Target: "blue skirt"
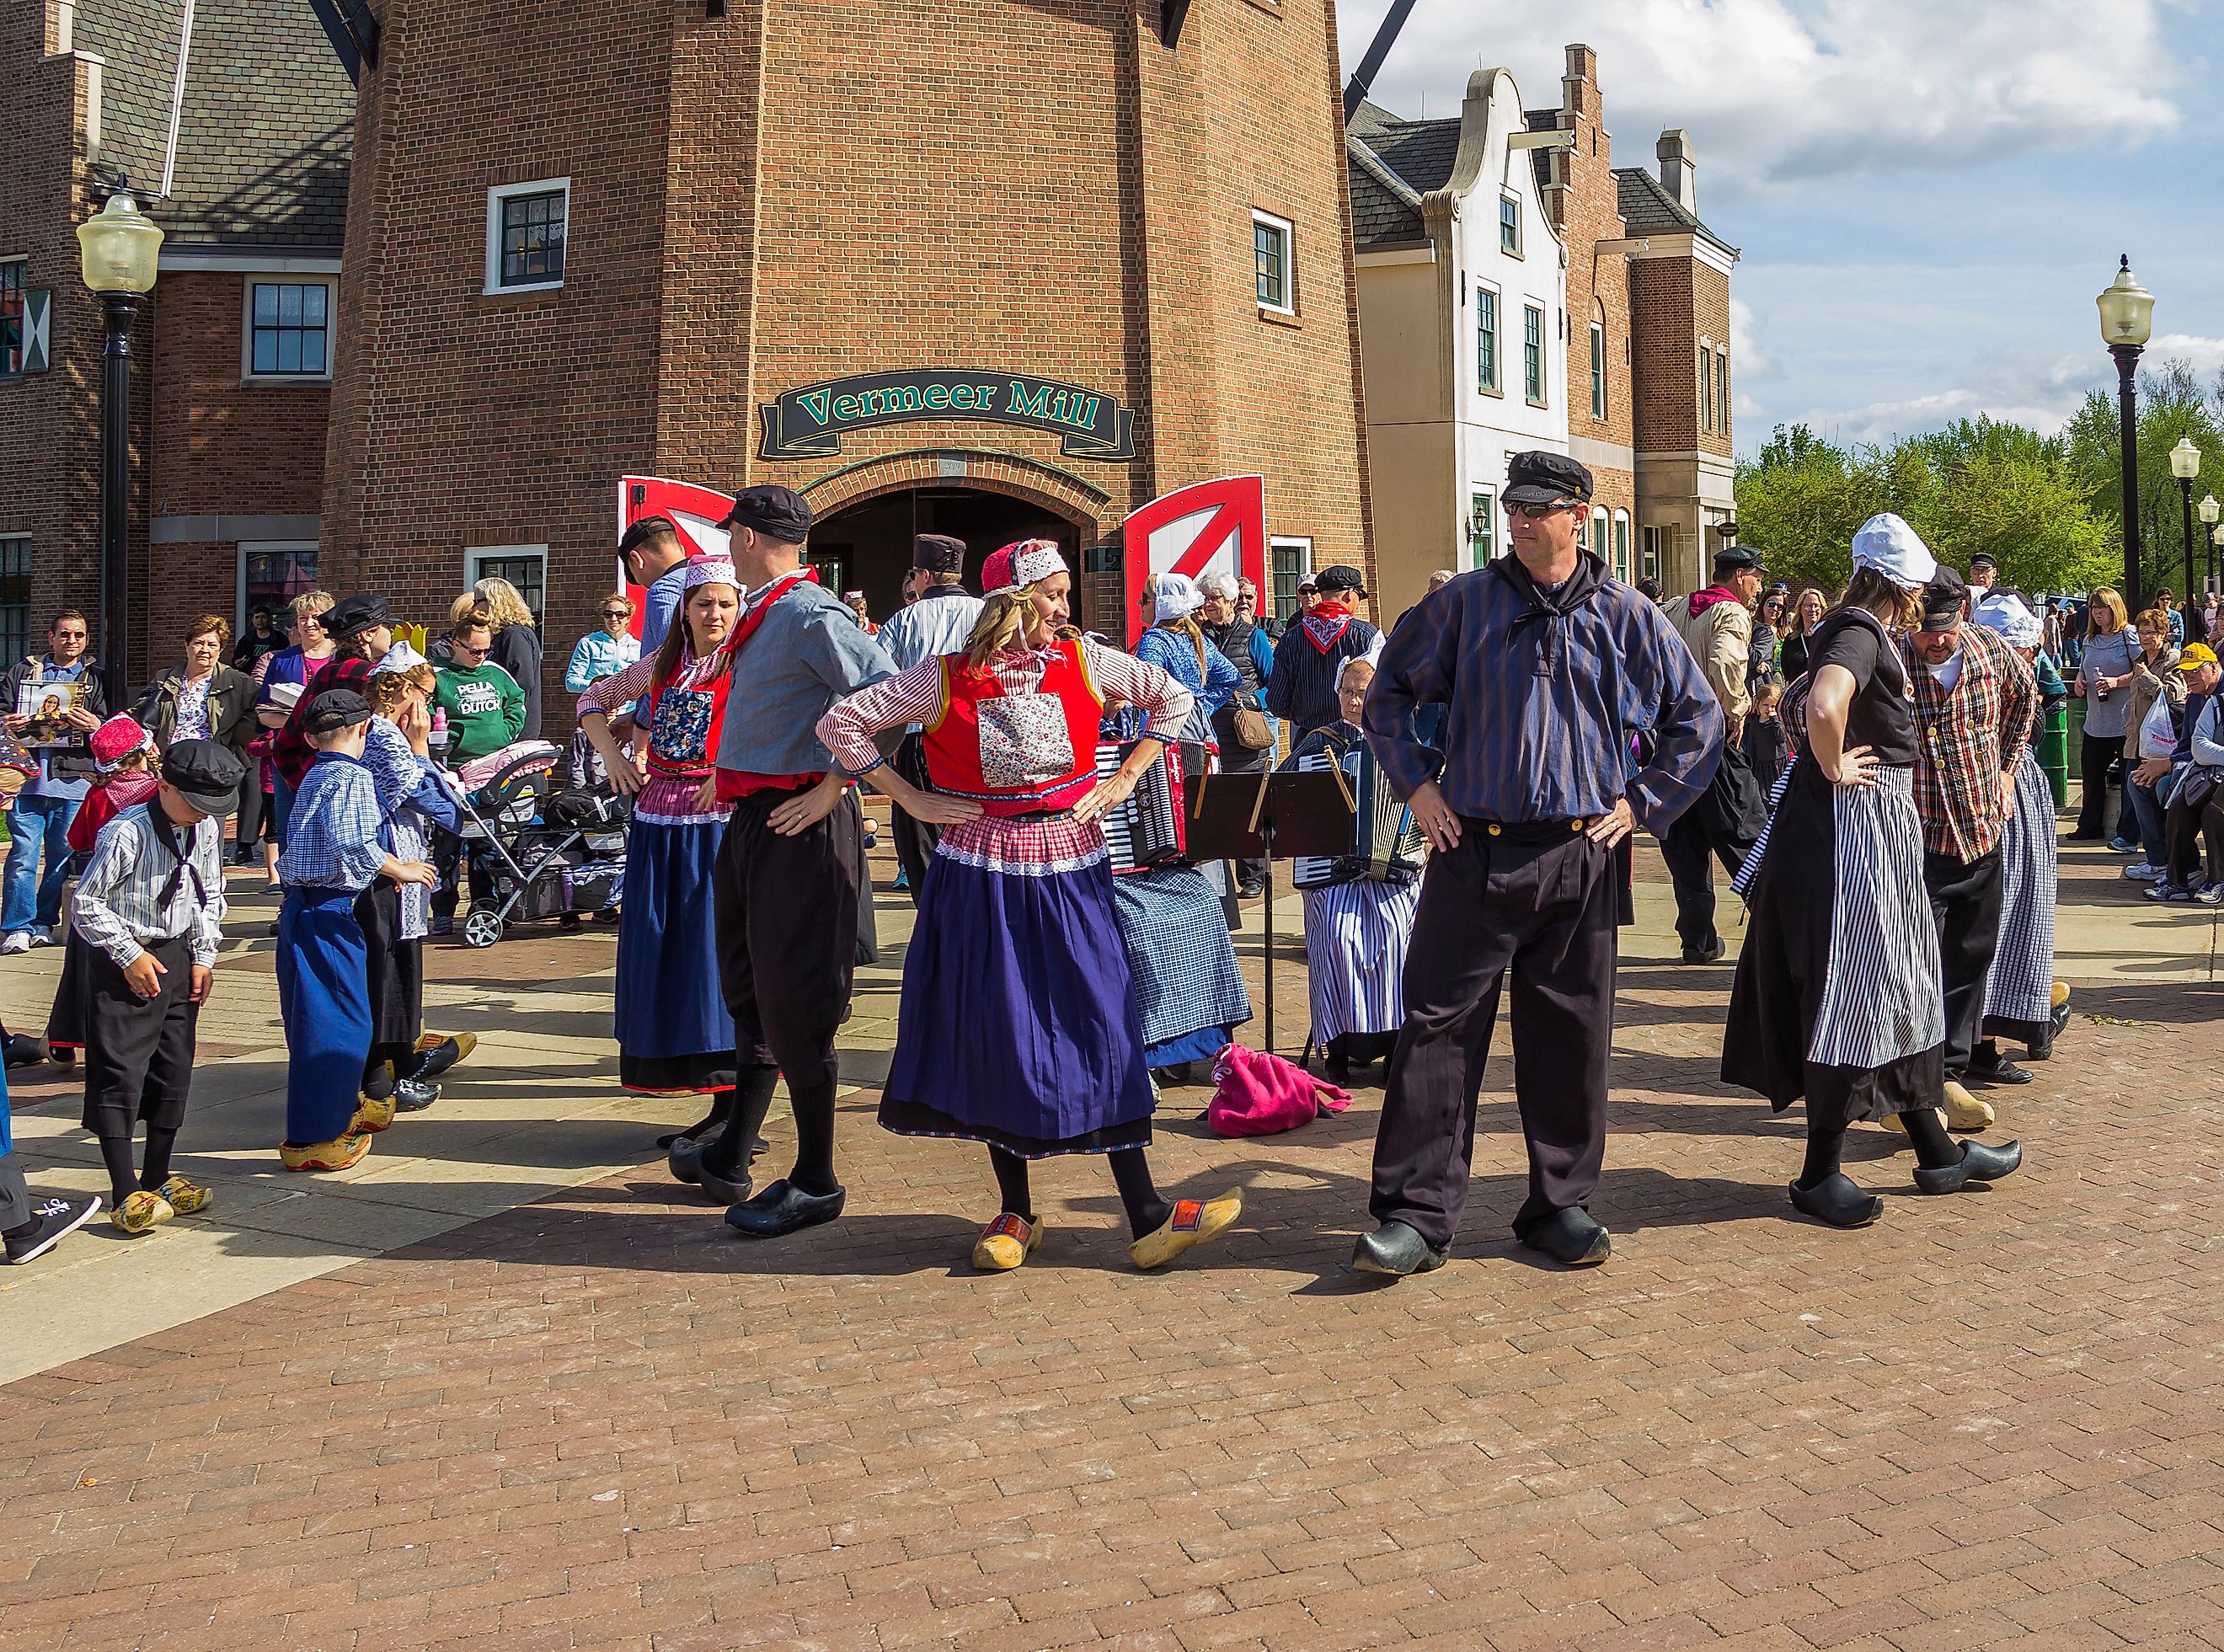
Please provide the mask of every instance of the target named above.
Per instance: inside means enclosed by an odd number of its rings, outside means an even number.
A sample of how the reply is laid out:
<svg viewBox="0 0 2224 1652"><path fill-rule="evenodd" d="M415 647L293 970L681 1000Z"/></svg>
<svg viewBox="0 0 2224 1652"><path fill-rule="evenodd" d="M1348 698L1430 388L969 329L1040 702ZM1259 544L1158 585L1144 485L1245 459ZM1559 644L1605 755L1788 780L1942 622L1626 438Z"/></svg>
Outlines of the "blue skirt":
<svg viewBox="0 0 2224 1652"><path fill-rule="evenodd" d="M991 868L952 856L947 835L920 890L918 919L905 961L898 1037L881 1109L881 1123L897 1134L955 1137L988 1143L1026 1158L1114 1151L1148 1144L1154 1098L1143 1059L1141 1031L1127 961L1113 914L1112 875L1100 847L1088 864L1024 870Z"/></svg>
<svg viewBox="0 0 2224 1652"><path fill-rule="evenodd" d="M615 1033L621 1049L621 1083L628 1089L651 1093L691 1093L730 1088L735 1083L736 1035L721 990L712 890L713 872L726 824L722 817L706 816L686 823L636 820L630 831L619 928L615 995Z"/></svg>
<svg viewBox="0 0 2224 1652"><path fill-rule="evenodd" d="M300 1146L330 1142L344 1134L355 1114L373 1031L368 991L366 941L354 910L356 893L340 889L299 887L287 889L281 912L275 964L288 1055L286 1141Z"/></svg>
<svg viewBox="0 0 2224 1652"><path fill-rule="evenodd" d="M1168 865L1120 875L1114 881L1117 926L1130 964L1146 1044L1146 1062L1153 1068L1215 1057L1230 1042L1233 1029L1252 1018L1248 990L1239 970L1220 896L1198 871L1187 866Z"/></svg>

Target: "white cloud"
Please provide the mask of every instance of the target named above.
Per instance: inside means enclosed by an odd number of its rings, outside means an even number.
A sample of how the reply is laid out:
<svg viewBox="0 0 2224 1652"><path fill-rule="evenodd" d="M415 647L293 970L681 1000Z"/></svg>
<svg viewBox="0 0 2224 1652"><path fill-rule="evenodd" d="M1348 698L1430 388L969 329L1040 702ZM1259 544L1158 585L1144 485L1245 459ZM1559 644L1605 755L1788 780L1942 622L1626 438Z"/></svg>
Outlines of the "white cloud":
<svg viewBox="0 0 2224 1652"><path fill-rule="evenodd" d="M1734 294L1729 303L1733 356L1740 382L1775 379L1783 376L1780 366L1768 352L1763 341L1764 325L1747 301Z"/></svg>
<svg viewBox="0 0 2224 1652"><path fill-rule="evenodd" d="M1376 84L1376 100L1405 113L1456 111L1472 68L1511 66L1532 107L1557 104L1562 46L1582 40L1597 49L1608 126L1619 135L1618 161L1650 164L1652 137L1665 125L1693 131L1703 189L1735 194L1892 168L1957 169L2033 150L2085 147L2104 139L2134 142L2175 130L2182 117L2169 96L2185 73L2164 41L2161 0L1565 0L1553 8L1510 8L1457 0L1416 10ZM1385 9L1386 0L1354 0L1341 11L1345 63L1355 66Z"/></svg>

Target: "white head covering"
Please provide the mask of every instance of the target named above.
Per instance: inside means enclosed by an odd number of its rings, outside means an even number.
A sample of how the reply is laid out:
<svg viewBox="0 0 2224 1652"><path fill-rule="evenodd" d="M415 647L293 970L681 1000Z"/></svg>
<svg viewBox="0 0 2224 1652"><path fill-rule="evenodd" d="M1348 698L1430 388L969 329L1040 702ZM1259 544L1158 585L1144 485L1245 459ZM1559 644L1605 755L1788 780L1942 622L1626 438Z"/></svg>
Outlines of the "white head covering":
<svg viewBox="0 0 2224 1652"><path fill-rule="evenodd" d="M1383 651L1385 639L1379 634L1366 652L1361 655L1349 657L1338 665L1334 681L1334 687L1336 692L1341 693L1344 674L1355 664L1364 664L1373 670L1379 671L1379 665Z"/></svg>
<svg viewBox="0 0 2224 1652"><path fill-rule="evenodd" d="M1196 584L1189 576L1175 573L1160 573L1153 577L1154 619L1160 622L1185 617L1202 607L1204 598Z"/></svg>
<svg viewBox="0 0 2224 1652"><path fill-rule="evenodd" d="M1852 547L1854 568L1871 567L1881 572L1905 590L1921 589L1937 575L1937 560L1913 529L1897 515L1887 512L1873 516L1854 535Z"/></svg>
<svg viewBox="0 0 2224 1652"><path fill-rule="evenodd" d="M716 583L732 586L738 592L742 586L733 563L725 559L699 558L685 562L684 590L691 592L700 585Z"/></svg>
<svg viewBox="0 0 2224 1652"><path fill-rule="evenodd" d="M2009 592L1989 597L1976 605L1973 617L1976 623L2000 634L2010 646L2020 649L2038 647L2043 635L2038 617L2019 597Z"/></svg>

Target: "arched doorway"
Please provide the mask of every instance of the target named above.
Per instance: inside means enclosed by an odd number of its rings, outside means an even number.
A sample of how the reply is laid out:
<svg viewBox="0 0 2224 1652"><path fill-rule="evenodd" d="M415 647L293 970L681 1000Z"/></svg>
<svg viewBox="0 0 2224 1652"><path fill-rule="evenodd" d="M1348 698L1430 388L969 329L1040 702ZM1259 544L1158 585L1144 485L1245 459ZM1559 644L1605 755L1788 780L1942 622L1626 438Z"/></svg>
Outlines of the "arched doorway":
<svg viewBox="0 0 2224 1652"><path fill-rule="evenodd" d="M1077 573L1099 536L1100 510L1109 498L1103 491L1069 473L1009 455L969 452L937 451L888 455L825 478L804 491L818 516L808 553L829 589L864 591L871 616L883 619L902 605L901 584L911 562L913 536L923 532L951 535L967 544L966 581L976 592L986 556L1001 546L1033 536L1058 541Z"/></svg>

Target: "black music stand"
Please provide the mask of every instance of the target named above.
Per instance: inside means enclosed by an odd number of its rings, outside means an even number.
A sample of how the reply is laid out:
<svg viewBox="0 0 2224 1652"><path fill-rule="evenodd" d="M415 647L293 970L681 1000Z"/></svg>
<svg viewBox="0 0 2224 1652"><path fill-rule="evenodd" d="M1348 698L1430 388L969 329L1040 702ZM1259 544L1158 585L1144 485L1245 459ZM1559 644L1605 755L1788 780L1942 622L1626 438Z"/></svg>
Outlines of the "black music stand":
<svg viewBox="0 0 2224 1652"><path fill-rule="evenodd" d="M1192 860L1259 859L1266 864L1263 971L1265 999L1264 1049L1272 1052L1275 1041L1273 863L1276 858L1347 857L1354 853L1355 807L1347 777L1338 769L1317 771L1285 771L1185 776L1187 857Z"/></svg>

